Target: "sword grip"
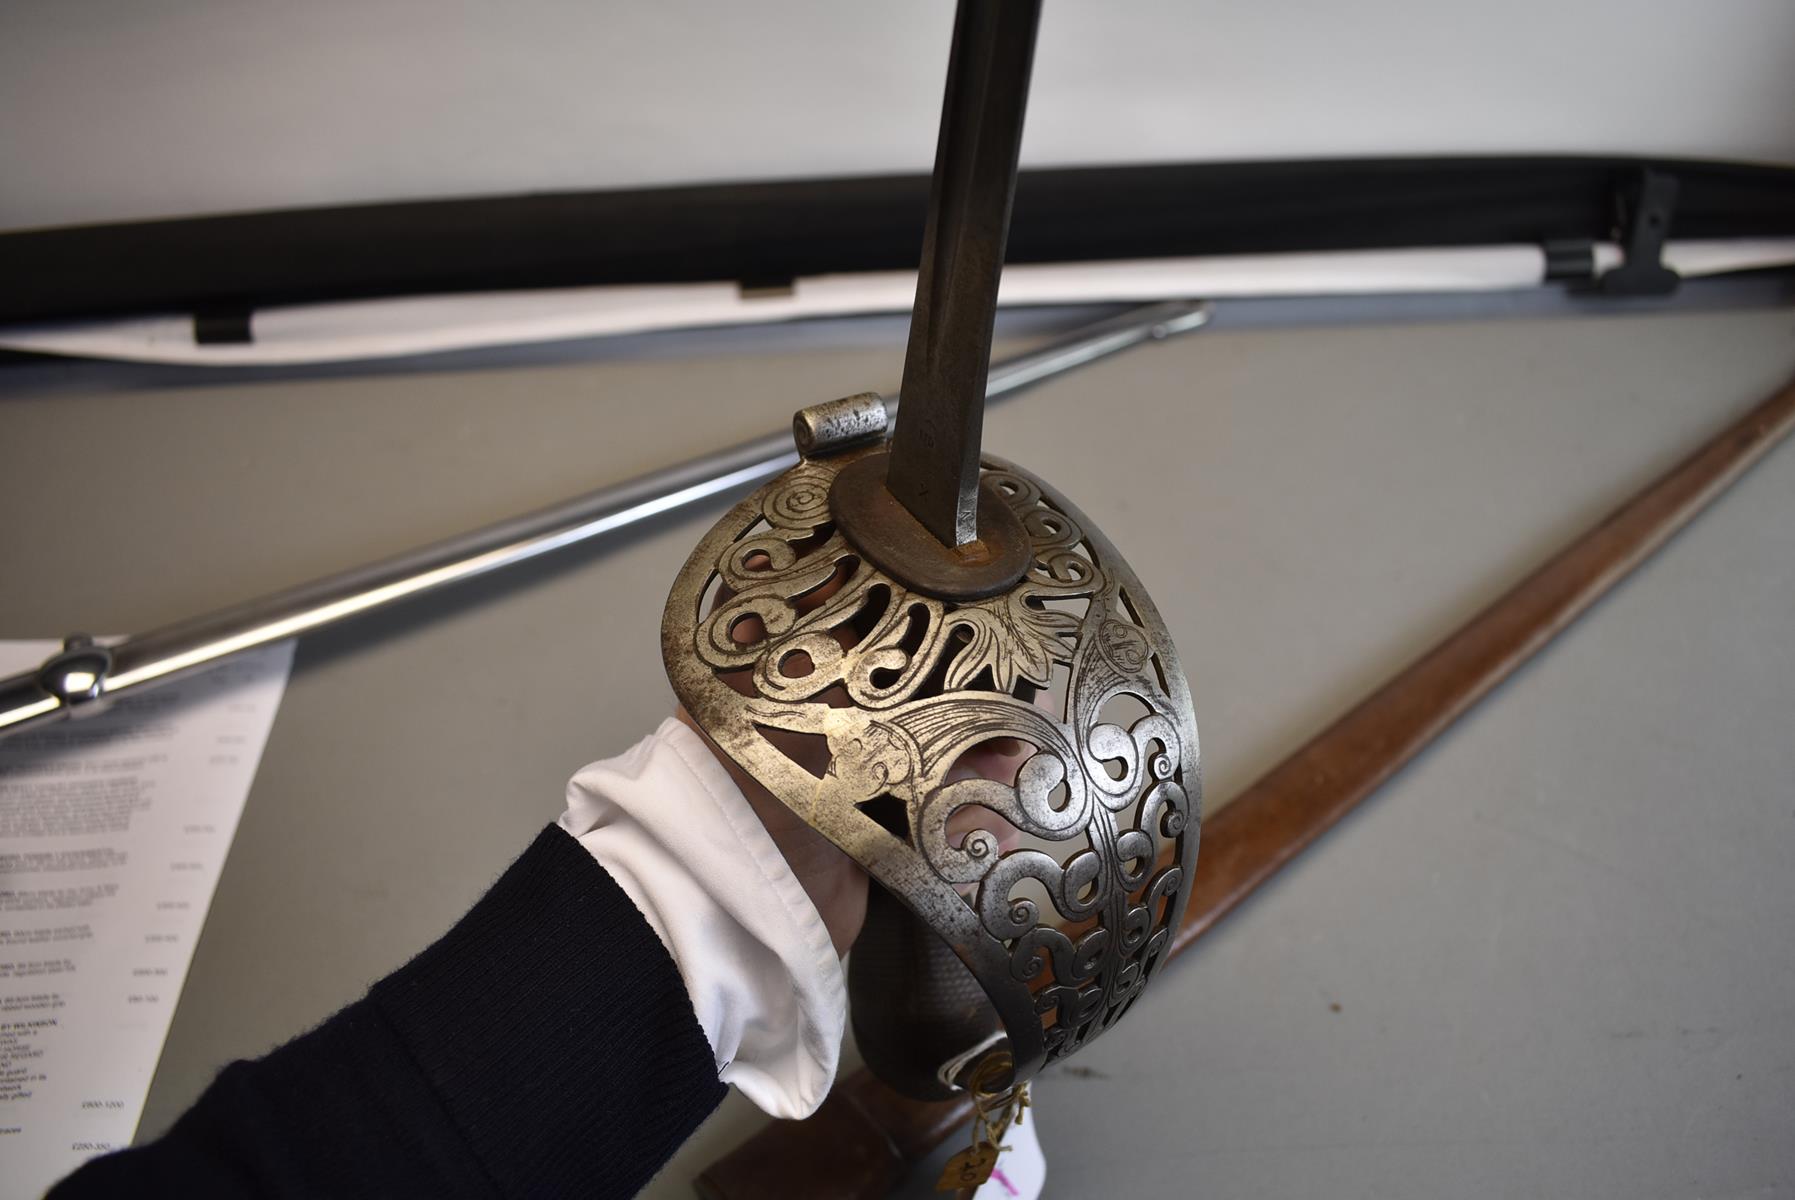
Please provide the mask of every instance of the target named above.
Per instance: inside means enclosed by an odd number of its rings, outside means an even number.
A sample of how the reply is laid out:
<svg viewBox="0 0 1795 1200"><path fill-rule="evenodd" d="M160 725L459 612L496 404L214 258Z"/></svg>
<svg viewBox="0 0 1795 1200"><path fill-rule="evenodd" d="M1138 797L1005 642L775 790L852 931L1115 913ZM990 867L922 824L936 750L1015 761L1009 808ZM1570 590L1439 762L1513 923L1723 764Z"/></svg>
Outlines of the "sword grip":
<svg viewBox="0 0 1795 1200"><path fill-rule="evenodd" d="M945 1100L959 1094L940 1079L940 1067L983 1043L1000 1029L1000 1021L984 990L950 947L911 911L876 882L870 888L866 921L848 959L847 978L852 1026L863 1060L876 1076L899 1093L918 1100Z"/></svg>

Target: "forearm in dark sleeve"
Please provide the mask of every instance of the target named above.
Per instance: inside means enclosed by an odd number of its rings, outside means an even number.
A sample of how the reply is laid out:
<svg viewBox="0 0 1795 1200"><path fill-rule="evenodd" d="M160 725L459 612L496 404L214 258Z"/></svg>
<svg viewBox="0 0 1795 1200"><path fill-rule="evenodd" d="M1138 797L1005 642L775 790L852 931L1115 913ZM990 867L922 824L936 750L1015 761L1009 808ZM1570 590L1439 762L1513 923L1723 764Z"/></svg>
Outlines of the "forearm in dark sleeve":
<svg viewBox="0 0 1795 1200"><path fill-rule="evenodd" d="M556 1195L631 1196L722 1100L715 1061L671 958L640 913L576 840L551 825L449 934L325 1024L255 1062L233 1064L160 1141L91 1162L52 1190L52 1200L115 1195L370 1196L494 1197Z"/></svg>

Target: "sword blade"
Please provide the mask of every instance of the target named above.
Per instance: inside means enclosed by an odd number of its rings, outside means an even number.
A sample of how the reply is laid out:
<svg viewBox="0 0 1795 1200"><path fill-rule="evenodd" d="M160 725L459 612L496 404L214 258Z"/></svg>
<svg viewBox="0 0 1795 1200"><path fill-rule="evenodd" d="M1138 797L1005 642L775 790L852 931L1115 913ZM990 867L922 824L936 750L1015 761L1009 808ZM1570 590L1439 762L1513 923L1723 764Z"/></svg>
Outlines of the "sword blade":
<svg viewBox="0 0 1795 1200"><path fill-rule="evenodd" d="M901 388L904 403L891 446L886 488L945 546L957 547L977 539L977 490L983 407L998 289L1013 200L1022 127L1040 7L1039 0L962 0L957 12L921 264Z"/></svg>

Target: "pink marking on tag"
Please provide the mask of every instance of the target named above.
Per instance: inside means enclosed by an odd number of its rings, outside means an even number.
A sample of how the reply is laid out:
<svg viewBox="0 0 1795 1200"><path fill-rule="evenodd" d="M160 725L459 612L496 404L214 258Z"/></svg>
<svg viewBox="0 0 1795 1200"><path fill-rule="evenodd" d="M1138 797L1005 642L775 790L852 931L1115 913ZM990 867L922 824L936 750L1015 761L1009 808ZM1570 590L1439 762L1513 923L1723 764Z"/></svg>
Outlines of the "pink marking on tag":
<svg viewBox="0 0 1795 1200"><path fill-rule="evenodd" d="M993 1169L992 1177L998 1181L1011 1196L1018 1196L1022 1193L1010 1182L1004 1174L1001 1169Z"/></svg>

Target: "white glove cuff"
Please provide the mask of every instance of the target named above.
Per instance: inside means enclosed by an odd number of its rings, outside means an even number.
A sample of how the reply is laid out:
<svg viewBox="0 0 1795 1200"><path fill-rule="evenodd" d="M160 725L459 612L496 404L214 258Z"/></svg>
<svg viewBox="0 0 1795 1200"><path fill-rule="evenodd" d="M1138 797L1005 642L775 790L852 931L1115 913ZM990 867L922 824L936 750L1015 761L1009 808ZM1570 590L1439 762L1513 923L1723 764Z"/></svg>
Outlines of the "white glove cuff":
<svg viewBox="0 0 1795 1200"><path fill-rule="evenodd" d="M743 795L697 734L672 718L624 754L585 767L570 780L561 826L579 840L633 901L665 945L686 985L698 1020L715 1052L720 1077L773 1117L803 1118L817 1109L834 1079L846 1017L845 977L823 919Z"/></svg>

